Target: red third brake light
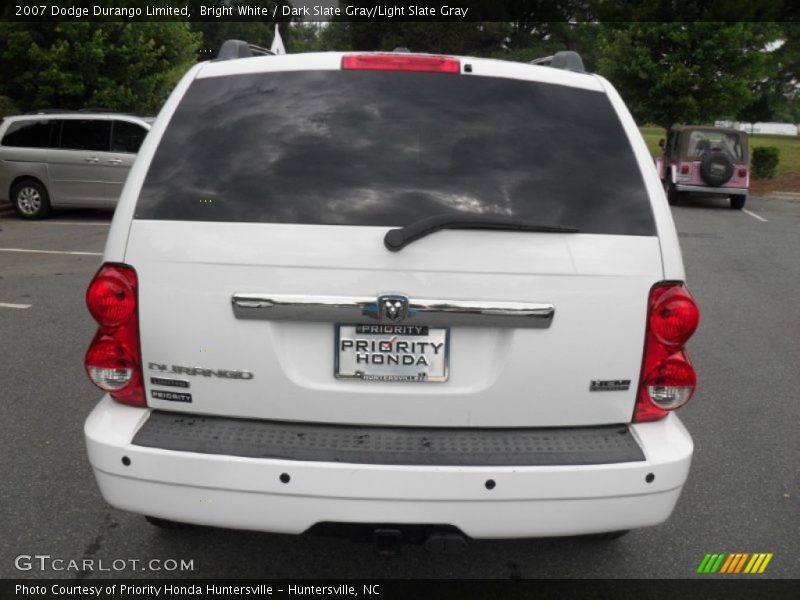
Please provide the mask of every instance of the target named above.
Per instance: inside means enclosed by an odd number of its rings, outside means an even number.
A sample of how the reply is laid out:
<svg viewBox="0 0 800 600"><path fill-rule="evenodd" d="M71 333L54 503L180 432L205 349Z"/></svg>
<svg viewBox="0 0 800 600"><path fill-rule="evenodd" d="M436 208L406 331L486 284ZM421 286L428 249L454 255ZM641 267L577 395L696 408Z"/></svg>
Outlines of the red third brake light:
<svg viewBox="0 0 800 600"><path fill-rule="evenodd" d="M110 393L113 398L119 402L140 406L146 406L141 365L137 303L137 277L135 271L128 265L106 263L100 268L87 289L86 298L87 308L100 326L85 356L85 367L90 380L102 390Z"/></svg>
<svg viewBox="0 0 800 600"><path fill-rule="evenodd" d="M658 283L651 289L648 306L647 327L641 375L633 418L634 422L653 421L664 417L668 412L684 405L693 395L696 385L696 373L683 347L699 325L699 312L695 302L682 282Z"/></svg>
<svg viewBox="0 0 800 600"><path fill-rule="evenodd" d="M434 56L426 56L402 54L355 54L342 57L341 66L342 70L372 70L395 71L429 72L452 73L456 74L460 73L460 61L453 58Z"/></svg>

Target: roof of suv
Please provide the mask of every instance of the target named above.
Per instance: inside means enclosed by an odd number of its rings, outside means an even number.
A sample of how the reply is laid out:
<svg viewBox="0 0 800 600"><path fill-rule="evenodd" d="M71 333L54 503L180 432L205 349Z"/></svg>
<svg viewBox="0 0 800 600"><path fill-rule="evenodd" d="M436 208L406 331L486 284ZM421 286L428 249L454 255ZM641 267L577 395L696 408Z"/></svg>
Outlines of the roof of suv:
<svg viewBox="0 0 800 600"><path fill-rule="evenodd" d="M461 74L531 80L596 91L606 92L598 76L583 72L513 61L465 56L420 53L366 52L350 51L348 52L325 52L259 56L222 60L213 60L203 63L196 75L196 79L271 71L317 70L342 70L342 57L356 55L382 55L412 57L433 56L451 58L460 61L462 68Z"/></svg>

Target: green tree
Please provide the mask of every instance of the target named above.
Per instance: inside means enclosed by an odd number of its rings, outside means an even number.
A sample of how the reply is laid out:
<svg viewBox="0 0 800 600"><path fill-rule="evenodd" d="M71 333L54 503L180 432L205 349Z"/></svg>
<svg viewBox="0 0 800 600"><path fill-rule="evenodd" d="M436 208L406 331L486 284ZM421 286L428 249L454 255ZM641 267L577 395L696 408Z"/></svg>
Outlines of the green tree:
<svg viewBox="0 0 800 600"><path fill-rule="evenodd" d="M619 90L639 122L649 122L668 127L674 123L706 123L718 118L734 116L754 99L754 85L769 75L773 64L773 55L765 50L769 43L777 39L778 31L775 23L711 22L679 23L652 22L604 23L599 38L598 71L609 78Z"/></svg>
<svg viewBox="0 0 800 600"><path fill-rule="evenodd" d="M526 62L538 58L552 55L558 51L567 50L576 51L582 56L586 69L590 71L595 70L597 59L597 38L602 27L599 23L558 21L560 22L516 22L512 24L512 33L506 39L501 51L493 53L493 57Z"/></svg>
<svg viewBox="0 0 800 600"><path fill-rule="evenodd" d="M218 21L199 21L191 23L192 30L200 33L202 37L202 46L199 59L203 60L212 59L216 56L223 42L229 39L239 39L258 46L269 48L274 35L274 24L255 21L250 22Z"/></svg>
<svg viewBox="0 0 800 600"><path fill-rule="evenodd" d="M786 121L796 123L800 122L800 73L800 22L794 21L781 23L780 45L774 52L776 64L775 69L775 79L777 83L778 91L783 101L776 109L775 120Z"/></svg>
<svg viewBox="0 0 800 600"><path fill-rule="evenodd" d="M407 47L413 52L428 52L500 58L525 62L563 50L575 50L582 54L587 68L591 69L595 62L596 38L600 27L594 23L544 22L519 21L497 22L354 22L334 21L322 29L318 37L318 48L324 50L392 50L397 47Z"/></svg>
<svg viewBox="0 0 800 600"><path fill-rule="evenodd" d="M18 110L12 101L8 98L4 96L0 95L0 119L6 115L10 115L17 114Z"/></svg>
<svg viewBox="0 0 800 600"><path fill-rule="evenodd" d="M768 121L780 121L797 122L800 118L799 108L798 79L800 75L800 23L792 22L777 23L779 30L774 41L768 48L769 58L769 72L752 83L752 100L741 108L737 115L738 120L747 122Z"/></svg>
<svg viewBox="0 0 800 600"><path fill-rule="evenodd" d="M16 23L2 22L0 26L0 63L3 67L0 77L0 94L9 97L22 111L46 108L78 109L83 108L106 108L111 110L150 113L157 111L181 75L195 62L200 44L200 36L192 32L186 23L168 22L125 23L119 22L44 22Z"/></svg>
<svg viewBox="0 0 800 600"><path fill-rule="evenodd" d="M438 22L348 22L334 21L325 27L320 35L320 46L327 50L390 51L397 47L405 47L414 52L426 52L452 54L488 55L502 50L503 41L510 32L510 25L506 23Z"/></svg>
<svg viewBox="0 0 800 600"><path fill-rule="evenodd" d="M321 42L321 35L324 27L317 23L308 23L294 22L284 30L282 27L281 32L288 53L315 52L325 50Z"/></svg>
<svg viewBox="0 0 800 600"><path fill-rule="evenodd" d="M214 59L224 41L231 39L238 39L254 45L269 48L273 42L275 23L272 17L277 6L277 21L280 25L280 32L288 51L308 51L303 39L305 32L299 33L301 40L297 45L303 49L291 50L287 41L291 36L288 25L292 18L291 16L282 17L281 5L291 5L290 0L188 0L197 15L201 6L217 9L232 9L230 15L203 21L193 21L190 26L192 30L202 35L202 48L200 52L199 60ZM239 17L239 7L252 7L256 6L266 11L266 17Z"/></svg>

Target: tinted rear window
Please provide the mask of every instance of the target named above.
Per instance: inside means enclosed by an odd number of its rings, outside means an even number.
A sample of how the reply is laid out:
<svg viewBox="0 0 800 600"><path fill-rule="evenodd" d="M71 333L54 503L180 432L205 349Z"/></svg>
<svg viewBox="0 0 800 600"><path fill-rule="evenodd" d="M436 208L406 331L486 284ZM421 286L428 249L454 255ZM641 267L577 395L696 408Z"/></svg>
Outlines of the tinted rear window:
<svg viewBox="0 0 800 600"><path fill-rule="evenodd" d="M605 94L555 85L507 79L433 73L342 71L302 71L240 75L195 80L172 118L152 162L137 204L136 218L150 219L400 226L437 214L493 214L550 224L574 226L587 233L653 235L655 230L648 198L628 140Z"/></svg>
<svg viewBox="0 0 800 600"><path fill-rule="evenodd" d="M147 133L146 129L139 125L124 121L113 121L111 148L111 152L137 153Z"/></svg>
<svg viewBox="0 0 800 600"><path fill-rule="evenodd" d="M111 127L110 121L93 119L68 119L63 121L59 148L96 151L108 151Z"/></svg>
<svg viewBox="0 0 800 600"><path fill-rule="evenodd" d="M51 133L55 127L56 122L52 120L23 120L11 122L1 142L3 146L38 148L47 148L53 145L51 137Z"/></svg>

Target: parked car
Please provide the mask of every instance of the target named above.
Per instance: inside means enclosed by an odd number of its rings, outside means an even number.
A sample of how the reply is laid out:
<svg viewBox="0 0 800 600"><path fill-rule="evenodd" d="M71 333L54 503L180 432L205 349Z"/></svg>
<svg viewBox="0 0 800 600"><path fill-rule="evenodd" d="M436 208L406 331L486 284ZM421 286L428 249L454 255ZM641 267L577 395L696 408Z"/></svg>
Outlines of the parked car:
<svg viewBox="0 0 800 600"><path fill-rule="evenodd" d="M47 113L6 117L0 125L0 200L9 200L19 216L25 219L40 219L48 216L53 208L66 207L85 207L112 208L116 206L125 180L141 144L150 128L153 119L121 114L76 112L70 113Z"/></svg>
<svg viewBox="0 0 800 600"><path fill-rule="evenodd" d="M241 42L232 51L190 69L166 102L130 173L110 230L103 263L87 290L87 305L99 327L85 357L86 374L106 394L84 424L89 461L106 502L162 525L179 522L297 534L321 530L368 530L381 550L414 533L439 546L459 546L465 537L502 538L610 533L662 523L672 512L688 474L693 443L674 411L691 398L697 378L684 346L698 324L698 308L687 290L675 227L647 147L620 96L604 78L578 71L572 59L565 69L486 59L405 53L323 53L253 57Z"/></svg>
<svg viewBox="0 0 800 600"><path fill-rule="evenodd" d="M690 194L700 193L729 197L731 208L742 209L745 204L749 186L749 154L747 134L736 129L701 126L687 126L679 125L671 127L665 140L659 140L664 154L656 159L656 166L666 191L669 203L675 205L688 198Z"/></svg>

